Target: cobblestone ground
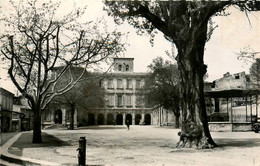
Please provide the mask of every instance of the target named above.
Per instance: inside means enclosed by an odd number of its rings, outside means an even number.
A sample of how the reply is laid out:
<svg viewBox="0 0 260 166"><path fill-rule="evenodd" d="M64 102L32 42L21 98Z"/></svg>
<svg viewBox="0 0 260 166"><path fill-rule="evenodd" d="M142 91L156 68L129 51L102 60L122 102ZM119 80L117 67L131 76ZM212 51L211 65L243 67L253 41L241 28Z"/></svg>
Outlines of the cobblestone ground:
<svg viewBox="0 0 260 166"><path fill-rule="evenodd" d="M68 165L77 164L77 155L78 141L80 137L85 136L87 140L87 164L94 165L150 165L175 165L211 166L260 166L260 135L252 132L213 132L212 136L219 146L218 148L205 150L185 149L175 149L174 147L178 141L177 129L154 127L156 126L131 126L129 131L125 127L113 126L112 127L105 126L101 127L91 127L84 129L76 130L72 131L68 130L44 130L43 132L55 137L52 137L52 144L46 144L46 146L39 146L32 147L26 143L22 146L18 144L12 146L10 152L27 157L60 163L63 165ZM47 139L49 137L43 137Z"/></svg>

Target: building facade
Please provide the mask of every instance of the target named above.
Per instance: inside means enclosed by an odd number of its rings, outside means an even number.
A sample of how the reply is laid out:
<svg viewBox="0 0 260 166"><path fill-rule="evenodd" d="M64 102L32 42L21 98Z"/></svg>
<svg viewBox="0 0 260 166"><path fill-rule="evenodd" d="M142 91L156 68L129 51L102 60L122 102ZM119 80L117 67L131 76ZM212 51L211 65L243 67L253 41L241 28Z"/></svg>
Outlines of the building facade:
<svg viewBox="0 0 260 166"><path fill-rule="evenodd" d="M126 124L127 120L131 125L140 125L144 124L146 125L150 125L154 124L153 113L153 108L149 107L149 103L145 100L144 95L142 89L145 83L145 79L148 73L140 73L134 72L134 58L114 58L114 70L111 72L106 74L100 81L100 86L104 89L105 93L105 104L104 108L96 109L85 111L78 111L78 121L79 125L121 125Z"/></svg>
<svg viewBox="0 0 260 166"><path fill-rule="evenodd" d="M104 92L104 104L100 107L77 107L75 111L74 118L74 124L78 126L99 125L125 125L127 121L132 125L167 125L168 122L174 124L174 119L173 114L169 111L162 109L157 108L157 109L152 108L144 96L144 92L142 88L144 87L145 81L149 73L134 72L134 58L114 58L114 66L112 71L107 73L101 77L98 82L99 86ZM58 104L54 104L47 110L43 110L42 121L43 126L50 126L54 124L59 124L69 126L70 120L70 109L66 105ZM91 102L98 102L95 100Z"/></svg>
<svg viewBox="0 0 260 166"><path fill-rule="evenodd" d="M13 100L14 94L2 88L0 88L0 99L1 121L1 132L5 132L12 131L12 127L13 111Z"/></svg>

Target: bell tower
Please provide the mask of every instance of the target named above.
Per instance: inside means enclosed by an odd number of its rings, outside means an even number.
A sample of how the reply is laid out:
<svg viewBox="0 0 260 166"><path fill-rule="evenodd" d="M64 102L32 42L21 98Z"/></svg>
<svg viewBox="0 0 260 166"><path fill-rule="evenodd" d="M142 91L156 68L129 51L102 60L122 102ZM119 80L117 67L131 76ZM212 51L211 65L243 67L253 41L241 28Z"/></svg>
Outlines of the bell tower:
<svg viewBox="0 0 260 166"><path fill-rule="evenodd" d="M133 66L134 68L133 64L134 58L114 58L114 71L117 72L133 72Z"/></svg>

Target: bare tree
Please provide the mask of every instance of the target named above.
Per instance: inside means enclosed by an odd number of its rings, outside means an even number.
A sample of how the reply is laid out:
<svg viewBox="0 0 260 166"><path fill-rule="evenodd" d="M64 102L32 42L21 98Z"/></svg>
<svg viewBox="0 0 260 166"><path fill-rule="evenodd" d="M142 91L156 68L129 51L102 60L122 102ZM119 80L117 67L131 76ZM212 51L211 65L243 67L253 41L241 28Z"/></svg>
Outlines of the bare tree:
<svg viewBox="0 0 260 166"><path fill-rule="evenodd" d="M180 93L183 101L182 111L183 111L182 135L188 135L189 140L185 143L184 147L193 147L210 148L216 146L216 144L213 140L209 131L206 110L203 87L203 78L207 71L207 67L204 63L204 56L205 44L212 33L208 28L209 22L211 17L226 9L229 5L238 5L243 11L260 10L260 1L155 1L151 2L145 1L139 1L115 2L107 1L108 10L109 14L114 16L116 22L121 23L126 20L129 23L138 29L140 33L148 32L148 34L154 35L155 28L164 34L165 38L174 44L178 50L178 54L176 58L180 75L180 84L182 85Z"/></svg>
<svg viewBox="0 0 260 166"><path fill-rule="evenodd" d="M2 12L5 14L2 19L5 24L4 32L1 36L1 53L4 57L6 63L8 63L8 73L12 81L21 94L26 98L34 114L33 143L42 143L41 132L41 116L42 112L55 96L61 95L69 91L82 77L87 69L96 65L123 50L123 44L120 43L121 34L116 32L109 33L104 29L99 31L96 23L88 22L80 24L76 20L82 15L86 8L82 8L74 9L66 15L58 17L55 11L58 11L60 3L45 3L34 1L28 1L24 2L12 2L10 5L14 8ZM84 69L77 78L72 77L70 70L73 66L80 66ZM68 83L62 87L57 88L57 83L67 71L68 73ZM63 67L59 73L54 77L50 77L53 70L56 65L62 65Z"/></svg>

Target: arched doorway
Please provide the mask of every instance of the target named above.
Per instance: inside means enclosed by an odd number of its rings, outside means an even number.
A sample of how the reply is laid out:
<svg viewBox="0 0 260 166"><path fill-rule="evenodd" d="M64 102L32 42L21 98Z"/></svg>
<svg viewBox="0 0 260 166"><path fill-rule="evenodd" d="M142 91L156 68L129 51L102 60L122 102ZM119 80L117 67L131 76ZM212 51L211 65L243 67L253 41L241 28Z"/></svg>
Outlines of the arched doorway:
<svg viewBox="0 0 260 166"><path fill-rule="evenodd" d="M56 110L55 113L55 124L62 124L62 112L59 108L59 110Z"/></svg>
<svg viewBox="0 0 260 166"><path fill-rule="evenodd" d="M135 125L139 125L141 121L142 117L141 118L141 114L136 114L135 117Z"/></svg>
<svg viewBox="0 0 260 166"><path fill-rule="evenodd" d="M104 115L102 114L98 114L98 125L104 125Z"/></svg>
<svg viewBox="0 0 260 166"><path fill-rule="evenodd" d="M123 115L121 114L117 114L116 119L116 124L119 125L123 125Z"/></svg>
<svg viewBox="0 0 260 166"><path fill-rule="evenodd" d="M113 125L114 123L114 118L113 114L109 113L107 116L107 125Z"/></svg>
<svg viewBox="0 0 260 166"><path fill-rule="evenodd" d="M151 115L149 114L145 114L145 122L144 120L145 124L146 125L151 125Z"/></svg>
<svg viewBox="0 0 260 166"><path fill-rule="evenodd" d="M88 125L95 125L95 115L93 113L89 113L88 116Z"/></svg>
<svg viewBox="0 0 260 166"><path fill-rule="evenodd" d="M129 121L129 124L132 125L132 115L131 114L127 114L126 117L126 121L125 122Z"/></svg>

